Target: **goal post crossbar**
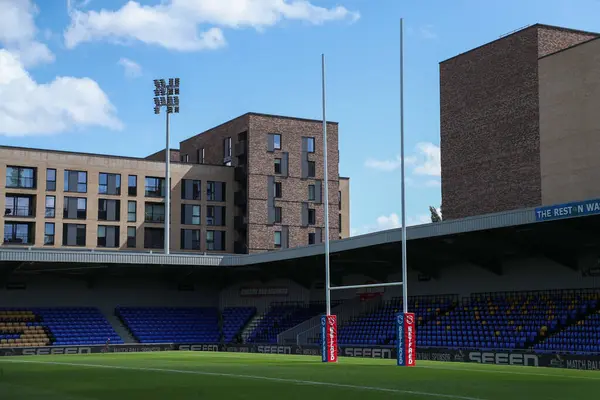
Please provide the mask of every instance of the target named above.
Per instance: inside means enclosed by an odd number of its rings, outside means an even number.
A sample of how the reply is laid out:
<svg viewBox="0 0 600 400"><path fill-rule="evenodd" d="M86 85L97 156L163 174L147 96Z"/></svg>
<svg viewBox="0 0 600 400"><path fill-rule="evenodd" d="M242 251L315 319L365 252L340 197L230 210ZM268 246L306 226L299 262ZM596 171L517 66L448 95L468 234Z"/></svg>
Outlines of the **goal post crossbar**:
<svg viewBox="0 0 600 400"><path fill-rule="evenodd" d="M386 283L382 283L366 284L354 285L336 286L332 286L327 289L329 290L345 290L352 289L373 288L382 287L397 286L401 286L405 283L401 282L390 282Z"/></svg>

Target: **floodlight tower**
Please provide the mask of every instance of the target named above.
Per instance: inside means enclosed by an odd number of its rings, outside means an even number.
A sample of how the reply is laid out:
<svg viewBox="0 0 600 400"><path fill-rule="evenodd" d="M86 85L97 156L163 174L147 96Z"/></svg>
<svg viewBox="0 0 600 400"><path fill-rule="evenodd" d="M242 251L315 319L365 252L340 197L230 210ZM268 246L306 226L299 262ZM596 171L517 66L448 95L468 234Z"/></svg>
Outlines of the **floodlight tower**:
<svg viewBox="0 0 600 400"><path fill-rule="evenodd" d="M169 120L170 113L179 113L179 108L180 78L169 78L168 83L163 79L155 79L154 82L155 87L154 92L154 113L159 114L162 107L166 108L166 135L165 158L165 198L164 239L164 252L167 256L170 251L170 193L171 189L170 170Z"/></svg>

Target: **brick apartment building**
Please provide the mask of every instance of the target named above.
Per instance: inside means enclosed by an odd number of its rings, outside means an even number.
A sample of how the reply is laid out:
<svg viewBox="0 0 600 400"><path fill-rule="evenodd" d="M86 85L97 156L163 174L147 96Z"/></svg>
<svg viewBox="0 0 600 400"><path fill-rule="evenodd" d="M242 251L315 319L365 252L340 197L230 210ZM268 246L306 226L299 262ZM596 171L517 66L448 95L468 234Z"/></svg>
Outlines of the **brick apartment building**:
<svg viewBox="0 0 600 400"><path fill-rule="evenodd" d="M440 63L442 202L444 219L452 219L510 210L600 197L600 158L597 150L600 143L600 114L597 110L600 103L600 34L536 24L464 53Z"/></svg>
<svg viewBox="0 0 600 400"><path fill-rule="evenodd" d="M321 122L256 114L247 114L180 143L182 149L171 151L171 252L241 253L265 251L318 243L323 240L322 179L323 175ZM0 146L0 185L4 192L0 199L0 208L6 210L0 216L4 237L3 246L63 247L124 250L163 249L165 204L164 149L144 159L137 158ZM330 239L336 239L349 236L349 179L338 177L338 155L337 124L330 122L329 127Z"/></svg>

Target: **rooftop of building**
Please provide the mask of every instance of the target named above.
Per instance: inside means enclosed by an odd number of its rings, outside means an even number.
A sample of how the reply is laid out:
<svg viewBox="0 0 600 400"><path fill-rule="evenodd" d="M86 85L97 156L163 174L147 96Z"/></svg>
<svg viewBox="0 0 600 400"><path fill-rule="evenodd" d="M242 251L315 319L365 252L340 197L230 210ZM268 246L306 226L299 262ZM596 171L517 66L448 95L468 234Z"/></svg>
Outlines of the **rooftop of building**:
<svg viewBox="0 0 600 400"><path fill-rule="evenodd" d="M587 31L568 28L545 24L537 23L535 24L529 25L522 27L510 32L503 35L496 39L473 48L444 60L439 63L442 64L475 51L489 45L512 36L518 35L527 30L543 28L545 29L554 30L565 32L576 33L590 35L600 36L600 33Z"/></svg>
<svg viewBox="0 0 600 400"><path fill-rule="evenodd" d="M272 114L252 112L247 112L247 113L231 119L216 126L205 130L188 138L181 141L182 143L190 140L209 131L216 129L229 123L236 120L246 117L257 116L261 117L274 118L285 119L303 122L322 123L322 120L297 117ZM339 125L339 122L327 120L327 124Z"/></svg>

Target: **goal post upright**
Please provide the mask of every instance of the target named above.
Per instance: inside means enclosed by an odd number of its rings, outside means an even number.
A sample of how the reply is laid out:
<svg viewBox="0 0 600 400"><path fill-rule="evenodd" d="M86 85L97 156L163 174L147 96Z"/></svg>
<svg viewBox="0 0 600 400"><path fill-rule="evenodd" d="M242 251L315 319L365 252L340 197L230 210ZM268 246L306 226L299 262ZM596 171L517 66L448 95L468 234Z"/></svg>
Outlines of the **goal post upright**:
<svg viewBox="0 0 600 400"><path fill-rule="evenodd" d="M405 161L404 150L404 93L403 71L404 67L403 52L403 20L401 17L400 22L400 129L401 163L401 210L402 282L379 283L359 285L331 286L330 271L329 220L328 174L327 163L327 138L325 72L325 57L323 53L321 58L322 86L322 111L324 178L324 187L325 238L324 242L325 270L325 293L326 313L321 318L321 339L322 361L329 363L337 363L338 355L338 340L337 317L331 314L331 291L396 286L402 286L402 293L403 305L402 312L398 313L395 320L396 334L397 365L411 367L416 366L416 321L414 313L408 313L408 285L406 247L407 236L406 231Z"/></svg>

